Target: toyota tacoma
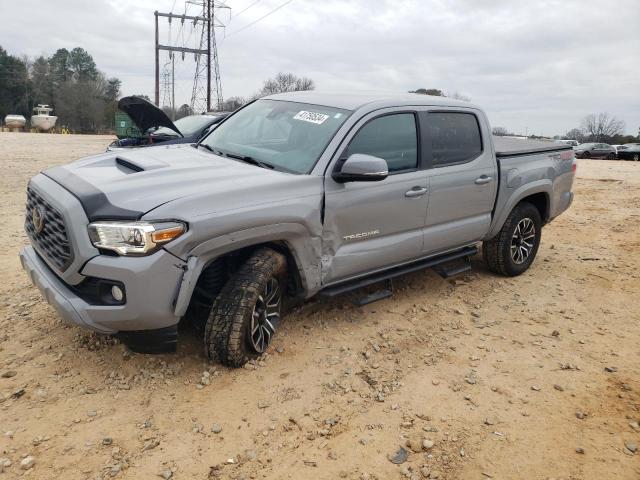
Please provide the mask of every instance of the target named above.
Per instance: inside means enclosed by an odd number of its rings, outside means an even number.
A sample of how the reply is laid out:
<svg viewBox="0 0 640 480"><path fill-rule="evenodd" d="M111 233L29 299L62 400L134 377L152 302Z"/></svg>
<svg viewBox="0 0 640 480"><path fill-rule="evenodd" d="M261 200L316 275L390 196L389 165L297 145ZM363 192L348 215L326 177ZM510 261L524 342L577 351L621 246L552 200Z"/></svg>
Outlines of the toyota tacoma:
<svg viewBox="0 0 640 480"><path fill-rule="evenodd" d="M485 112L469 103L418 94L385 95L294 92L260 98L233 113L198 144L159 146L137 150L108 152L49 169L33 177L28 184L25 228L31 244L20 251L21 262L32 281L65 320L101 333L116 335L133 350L146 353L174 351L180 322L184 317L201 327L208 357L235 368L266 351L281 322L283 299L341 294L423 268L435 268L445 276L465 271L480 245L487 269L509 277L524 273L534 261L540 244L542 227L570 207L576 163L570 145L493 137Z"/></svg>

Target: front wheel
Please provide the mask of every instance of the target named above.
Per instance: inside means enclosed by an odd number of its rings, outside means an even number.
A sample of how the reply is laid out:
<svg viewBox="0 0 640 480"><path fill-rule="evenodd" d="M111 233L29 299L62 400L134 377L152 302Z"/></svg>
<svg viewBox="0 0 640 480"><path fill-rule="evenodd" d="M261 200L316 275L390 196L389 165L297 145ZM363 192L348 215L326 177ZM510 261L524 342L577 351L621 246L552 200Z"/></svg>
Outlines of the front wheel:
<svg viewBox="0 0 640 480"><path fill-rule="evenodd" d="M590 152L586 151L581 155L581 158L588 159L592 156L591 155Z"/></svg>
<svg viewBox="0 0 640 480"><path fill-rule="evenodd" d="M634 154L633 157L633 161L640 161L640 155L638 154Z"/></svg>
<svg viewBox="0 0 640 480"><path fill-rule="evenodd" d="M284 256L270 248L260 248L253 253L224 286L215 301L205 328L205 347L208 357L212 360L217 360L230 367L241 367L249 360L257 358L265 352L273 339L281 319L281 312L283 296L283 279L286 268L286 260Z"/></svg>
<svg viewBox="0 0 640 480"><path fill-rule="evenodd" d="M491 271L508 276L518 276L527 270L534 260L538 250L541 238L541 217L536 207L529 203L523 202L516 206L509 215L497 236L490 240L483 242L483 257L485 264Z"/></svg>
<svg viewBox="0 0 640 480"><path fill-rule="evenodd" d="M607 159L611 160L615 160L616 159L616 155L612 153L610 153L609 155L608 153Z"/></svg>

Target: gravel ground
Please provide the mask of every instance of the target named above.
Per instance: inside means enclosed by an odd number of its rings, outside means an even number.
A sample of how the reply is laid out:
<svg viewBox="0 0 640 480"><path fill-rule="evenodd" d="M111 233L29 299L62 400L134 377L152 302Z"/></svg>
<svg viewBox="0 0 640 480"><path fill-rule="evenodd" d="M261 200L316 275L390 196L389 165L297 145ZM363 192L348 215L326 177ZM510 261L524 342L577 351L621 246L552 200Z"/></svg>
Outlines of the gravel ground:
<svg viewBox="0 0 640 480"><path fill-rule="evenodd" d="M0 450L0 479L22 477L37 479L162 478L303 479L640 479L640 393L638 336L640 321L640 163L579 160L574 204L570 210L543 230L542 245L532 269L518 278L507 279L486 272L477 257L473 273L445 281L429 270L397 280L394 297L359 309L347 299L310 301L290 313L268 355L244 369L232 370L207 363L200 340L191 331L183 331L177 354L157 356L134 355L117 342L62 323L21 271L17 252L27 241L22 229L26 181L40 169L104 150L111 137L0 133L0 212L5 220L0 240L6 246L0 254Z"/></svg>

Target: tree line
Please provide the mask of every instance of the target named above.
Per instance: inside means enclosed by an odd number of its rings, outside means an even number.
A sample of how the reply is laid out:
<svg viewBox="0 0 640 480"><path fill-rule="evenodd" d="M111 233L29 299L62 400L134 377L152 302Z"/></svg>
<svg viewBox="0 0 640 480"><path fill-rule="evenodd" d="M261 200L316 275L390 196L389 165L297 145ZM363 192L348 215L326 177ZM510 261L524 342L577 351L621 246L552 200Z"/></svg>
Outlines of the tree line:
<svg viewBox="0 0 640 480"><path fill-rule="evenodd" d="M217 110L225 112L232 112L254 100L269 95L297 91L315 90L315 82L311 79L307 77L299 77L292 73L279 72L275 76L264 81L261 89L250 96L233 96L223 101L222 105L218 106ZM174 110L171 106L163 106L162 109L170 119L176 120L186 116L201 112L193 112L189 104L184 104ZM149 101L151 101L147 95L135 95Z"/></svg>
<svg viewBox="0 0 640 480"><path fill-rule="evenodd" d="M8 53L0 46L0 119L9 114L20 114L29 119L34 107L40 104L47 104L54 107L54 114L58 116L57 126L64 126L78 133L90 133L101 132L112 128L118 98L120 94L121 81L114 77L108 77L98 69L91 55L84 48L77 47L70 50L64 48L58 49L51 57L40 56L32 60L26 57L19 58Z"/></svg>
<svg viewBox="0 0 640 480"><path fill-rule="evenodd" d="M590 114L584 117L579 126L571 129L563 135L554 135L554 139L560 139L575 140L579 143L598 142L616 145L620 144L640 142L640 127L637 136L624 134L625 126L625 122L605 112L594 114ZM497 126L492 129L493 135L500 136L518 136L503 127ZM530 138L546 138L546 137L531 135Z"/></svg>
<svg viewBox="0 0 640 480"><path fill-rule="evenodd" d="M48 57L40 56L32 60L26 57L18 57L10 54L0 46L0 121L8 114L20 114L29 119L34 107L40 104L48 104L54 108L54 114L58 116L57 126L64 126L76 133L100 133L112 130L120 92L121 82L118 78L110 77L99 71L93 58L87 51L79 47L69 50L63 47ZM261 89L249 97L234 96L224 101L221 107L221 111L233 111L253 100L270 94L302 90L313 90L316 86L312 79L289 73L280 72L272 78L265 80ZM162 108L170 118L178 119L195 113L188 104L183 104L174 111L168 105ZM137 95L147 100L151 101L147 95Z"/></svg>
<svg viewBox="0 0 640 480"><path fill-rule="evenodd" d="M92 56L84 48L77 47L70 50L62 47L49 57L40 56L32 60L26 57L18 57L11 55L0 46L0 120L8 114L20 114L29 118L34 107L39 104L50 104L54 109L54 114L58 116L58 126L64 126L77 133L99 133L112 130L122 81L114 77L108 77L98 70ZM580 142L601 142L613 144L622 144L640 141L640 128L637 136L624 135L625 123L606 112L584 116L579 127L571 129L565 135L553 137L576 140ZM248 97L234 96L225 100L219 109L223 111L234 111L249 102L264 96L280 93L315 89L315 82L310 78L280 71L274 77L265 80L260 90ZM470 102L469 97L457 92L449 93L437 88L419 88L409 93L447 97ZM168 117L176 119L195 114L187 103L173 111L169 106L162 107ZM500 136L514 136L506 128L498 126L493 128L493 134ZM147 100L151 101L147 95L138 95Z"/></svg>

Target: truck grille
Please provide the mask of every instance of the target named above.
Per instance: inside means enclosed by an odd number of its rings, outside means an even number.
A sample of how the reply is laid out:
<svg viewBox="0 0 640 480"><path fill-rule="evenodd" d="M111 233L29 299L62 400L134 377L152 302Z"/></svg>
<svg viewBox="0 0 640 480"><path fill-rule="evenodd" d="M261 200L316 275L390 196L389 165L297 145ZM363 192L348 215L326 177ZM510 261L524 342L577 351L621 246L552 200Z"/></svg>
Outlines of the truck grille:
<svg viewBox="0 0 640 480"><path fill-rule="evenodd" d="M44 256L56 267L62 272L66 270L73 261L74 257L65 225L62 215L50 204L29 187L27 193L25 224L25 229L33 245L40 254Z"/></svg>

